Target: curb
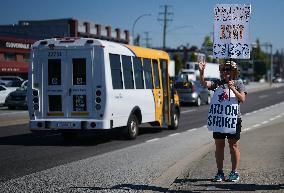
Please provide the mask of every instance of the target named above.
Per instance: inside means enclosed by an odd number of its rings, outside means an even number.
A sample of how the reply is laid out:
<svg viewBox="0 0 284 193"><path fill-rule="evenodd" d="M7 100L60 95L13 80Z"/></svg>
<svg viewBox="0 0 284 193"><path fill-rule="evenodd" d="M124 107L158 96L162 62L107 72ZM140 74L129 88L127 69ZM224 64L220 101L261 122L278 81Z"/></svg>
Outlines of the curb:
<svg viewBox="0 0 284 193"><path fill-rule="evenodd" d="M168 188L170 187L179 176L185 172L190 168L194 166L196 161L205 156L211 149L214 144L213 140L212 142L207 143L198 148L182 159L177 162L164 172L163 172L161 176L154 180L151 184L152 185L157 187ZM149 193L154 191L145 190L147 191L142 192Z"/></svg>

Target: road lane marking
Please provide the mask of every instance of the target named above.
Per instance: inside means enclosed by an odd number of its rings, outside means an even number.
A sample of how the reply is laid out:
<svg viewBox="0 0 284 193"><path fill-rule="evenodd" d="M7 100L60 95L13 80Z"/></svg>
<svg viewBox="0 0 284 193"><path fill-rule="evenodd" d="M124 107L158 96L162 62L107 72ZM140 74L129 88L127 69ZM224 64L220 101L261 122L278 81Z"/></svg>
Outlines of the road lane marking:
<svg viewBox="0 0 284 193"><path fill-rule="evenodd" d="M246 131L252 129L249 127L244 130Z"/></svg>
<svg viewBox="0 0 284 193"><path fill-rule="evenodd" d="M197 111L194 109L189 109L191 110L186 110L181 112L181 114L192 112Z"/></svg>
<svg viewBox="0 0 284 193"><path fill-rule="evenodd" d="M265 98L269 96L270 95L260 95L259 98Z"/></svg>
<svg viewBox="0 0 284 193"><path fill-rule="evenodd" d="M168 136L175 136L181 134L179 133L175 133L170 135Z"/></svg>
<svg viewBox="0 0 284 193"><path fill-rule="evenodd" d="M151 142L157 141L161 138L153 138L155 139L147 140L146 143Z"/></svg>
<svg viewBox="0 0 284 193"><path fill-rule="evenodd" d="M194 129L188 129L187 132L191 132L197 130L197 128L192 128Z"/></svg>
<svg viewBox="0 0 284 193"><path fill-rule="evenodd" d="M266 124L270 121L264 121L260 124Z"/></svg>
<svg viewBox="0 0 284 193"><path fill-rule="evenodd" d="M261 124L256 124L252 126L253 128L261 126Z"/></svg>
<svg viewBox="0 0 284 193"><path fill-rule="evenodd" d="M28 116L28 112L24 112L26 111L22 112L15 112L5 113L1 113L0 116L4 115L8 115L21 114L27 114Z"/></svg>

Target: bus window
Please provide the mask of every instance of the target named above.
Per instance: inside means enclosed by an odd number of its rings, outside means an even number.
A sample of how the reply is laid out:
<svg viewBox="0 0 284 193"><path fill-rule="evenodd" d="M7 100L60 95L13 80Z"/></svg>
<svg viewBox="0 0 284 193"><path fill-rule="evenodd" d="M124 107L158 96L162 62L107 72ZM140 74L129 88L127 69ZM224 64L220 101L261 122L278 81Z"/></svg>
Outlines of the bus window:
<svg viewBox="0 0 284 193"><path fill-rule="evenodd" d="M130 56L126 56L122 55L122 61L123 71L124 79L125 89L134 89L134 85L133 74L131 58Z"/></svg>
<svg viewBox="0 0 284 193"><path fill-rule="evenodd" d="M133 61L134 73L135 77L136 89L144 89L144 83L143 74L143 70L141 58L137 57L133 57Z"/></svg>
<svg viewBox="0 0 284 193"><path fill-rule="evenodd" d="M151 60L149 59L143 59L143 66L145 77L146 89L153 89L153 82L152 71Z"/></svg>
<svg viewBox="0 0 284 193"><path fill-rule="evenodd" d="M115 54L109 54L110 60L111 69L112 81L113 89L123 89L122 75L121 71L120 56Z"/></svg>
<svg viewBox="0 0 284 193"><path fill-rule="evenodd" d="M84 58L75 58L71 61L73 61L73 85L86 85L86 59Z"/></svg>
<svg viewBox="0 0 284 193"><path fill-rule="evenodd" d="M49 95L48 97L49 107L49 111L62 111L62 104L61 95Z"/></svg>
<svg viewBox="0 0 284 193"><path fill-rule="evenodd" d="M160 78L158 69L159 65L158 67L158 61L156 60L152 60L153 67L154 73L154 79L155 85L155 89L160 89Z"/></svg>
<svg viewBox="0 0 284 193"><path fill-rule="evenodd" d="M48 85L61 85L61 60L59 59L48 59Z"/></svg>

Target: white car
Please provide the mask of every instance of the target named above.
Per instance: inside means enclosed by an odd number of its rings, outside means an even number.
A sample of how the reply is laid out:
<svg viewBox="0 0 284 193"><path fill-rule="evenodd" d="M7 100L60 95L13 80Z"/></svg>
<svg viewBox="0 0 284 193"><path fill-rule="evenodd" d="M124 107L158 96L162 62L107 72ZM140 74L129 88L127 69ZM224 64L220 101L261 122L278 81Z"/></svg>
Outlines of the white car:
<svg viewBox="0 0 284 193"><path fill-rule="evenodd" d="M0 85L0 105L3 105L5 102L6 97L14 90L12 89L10 89L2 85Z"/></svg>

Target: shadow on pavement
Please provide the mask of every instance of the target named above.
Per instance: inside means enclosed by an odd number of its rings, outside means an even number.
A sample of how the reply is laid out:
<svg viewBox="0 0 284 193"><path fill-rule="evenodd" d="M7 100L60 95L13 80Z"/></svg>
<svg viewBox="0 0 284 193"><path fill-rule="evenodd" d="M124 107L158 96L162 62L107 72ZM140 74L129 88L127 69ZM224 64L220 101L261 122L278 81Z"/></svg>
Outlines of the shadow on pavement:
<svg viewBox="0 0 284 193"><path fill-rule="evenodd" d="M230 184L216 184L213 183L209 184L200 184L195 186L209 187L213 187L212 186L218 189L222 189L224 191L252 191L269 190L283 190L284 188L283 186L284 184L267 185L251 184Z"/></svg>
<svg viewBox="0 0 284 193"><path fill-rule="evenodd" d="M85 133L82 133L75 137L67 140L62 137L60 133L26 133L0 137L0 145L11 145L34 146L92 146L110 142L113 141L128 141L121 133L117 128L112 130L100 131L98 130ZM158 128L150 127L140 127L139 130L139 136L156 133L162 132L162 129Z"/></svg>
<svg viewBox="0 0 284 193"><path fill-rule="evenodd" d="M267 190L265 191L274 190L284 190L284 184L253 184L249 183L247 184L243 184L227 182L221 182L223 183L217 182L212 182L212 179L177 179L173 182L180 185L181 183L185 190L188 185L188 189L195 189L193 190L187 190L189 191L198 192L219 191L258 191ZM197 183L200 182L210 182L212 183L203 184ZM198 189L199 186L201 189ZM204 188L203 190L202 188L203 186Z"/></svg>
<svg viewBox="0 0 284 193"><path fill-rule="evenodd" d="M110 190L108 191L115 190L119 190L132 191L130 190L145 191L161 192L166 193L198 193L196 192L195 192L187 190L171 190L168 188L159 187L150 185L143 185L125 184L120 184L108 188L100 187L70 187L70 189L84 189L90 191L95 191L93 192L100 191L105 191Z"/></svg>

